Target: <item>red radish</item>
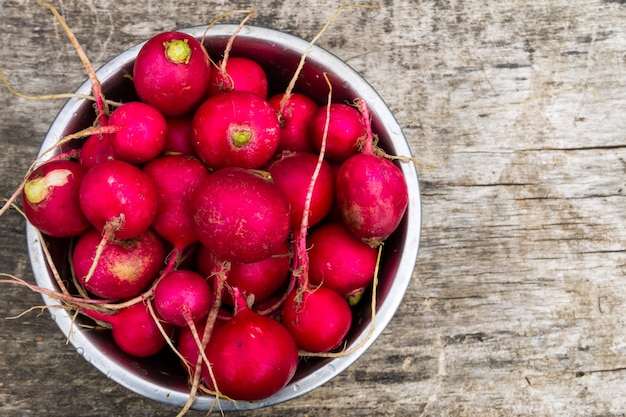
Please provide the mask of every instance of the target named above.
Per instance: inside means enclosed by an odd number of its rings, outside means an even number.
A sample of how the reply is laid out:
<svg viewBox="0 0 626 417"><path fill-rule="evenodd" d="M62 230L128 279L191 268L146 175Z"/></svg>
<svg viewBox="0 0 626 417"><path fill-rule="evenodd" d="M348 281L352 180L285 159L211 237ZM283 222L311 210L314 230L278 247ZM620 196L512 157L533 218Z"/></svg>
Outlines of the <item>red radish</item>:
<svg viewBox="0 0 626 417"><path fill-rule="evenodd" d="M81 209L87 218L98 231L103 232L105 228L111 231L116 239L127 239L135 237L146 231L150 226L155 217L158 203L157 190L156 186L151 179L136 166L119 160L112 160L103 162L94 166L85 173L79 192L79 200Z"/></svg>
<svg viewBox="0 0 626 417"><path fill-rule="evenodd" d="M194 205L194 217L199 240L222 260L238 263L248 263L261 261L277 253L287 239L289 232L289 204L278 187L258 172L236 167L227 167L211 173L206 181L196 189Z"/></svg>
<svg viewBox="0 0 626 417"><path fill-rule="evenodd" d="M346 336L352 324L352 312L346 299L333 290L325 287L319 287L302 291L295 289L289 295L283 307L281 322L294 337L299 348L306 351L316 353L329 351L339 346Z"/></svg>
<svg viewBox="0 0 626 417"><path fill-rule="evenodd" d="M251 263L232 263L227 274L226 283L228 287L237 287L247 297L253 294L254 298L254 306L262 302L271 296L281 287L288 277L291 259L291 255L286 241L276 254L260 261ZM217 257L207 248L202 244L198 250L197 263L197 270L204 276L210 276L218 261ZM226 293L222 298L222 302L228 305L232 305L232 299Z"/></svg>
<svg viewBox="0 0 626 417"><path fill-rule="evenodd" d="M268 162L277 149L279 138L279 127L277 115L266 101L253 93L240 91L231 92L214 96L205 101L195 113L193 121L193 145L197 155L208 165L213 169L217 169L229 166L256 169L260 168Z"/></svg>
<svg viewBox="0 0 626 417"><path fill-rule="evenodd" d="M212 365L217 387L214 386L208 372L204 372L204 380L210 389L217 390L222 394L236 400L254 401L269 397L287 385L295 374L298 363L298 351L294 339L284 326L272 318L260 315L249 309L241 293L235 287L233 291L236 302L234 316L213 335L206 349L207 357Z"/></svg>
<svg viewBox="0 0 626 417"><path fill-rule="evenodd" d="M342 103L332 103L330 106L330 116L329 120L327 141L325 155L327 159L333 162L342 162L351 156L359 152L359 148L364 140L366 135L361 119L361 115L357 109L349 105ZM327 119L327 111L326 107L320 107L314 116L310 124L309 137L315 151L320 151L321 144Z"/></svg>
<svg viewBox="0 0 626 417"><path fill-rule="evenodd" d="M83 234L76 243L72 256L72 264L76 276L80 284L88 291L95 296L106 299L120 299L133 297L141 293L157 276L165 261L166 253L165 245L157 235L149 229L134 239L109 241L104 247L91 276L87 279L95 259L102 237L100 233L92 229Z"/></svg>
<svg viewBox="0 0 626 417"><path fill-rule="evenodd" d="M176 326L183 327L188 326L201 320L206 317L211 307L212 301L212 294L211 289L207 281L199 273L189 270L177 270L169 273L159 279L154 291L154 305L157 312L160 317L167 322Z"/></svg>
<svg viewBox="0 0 626 417"><path fill-rule="evenodd" d="M337 203L339 207L343 221L355 236L374 247L379 245L396 230L403 217L408 205L408 190L403 174L399 167L389 160L374 153L373 136L369 112L364 100L358 98L357 102L362 115L366 136L363 152L351 157L341 165L337 174L336 185Z"/></svg>
<svg viewBox="0 0 626 417"><path fill-rule="evenodd" d="M377 250L357 238L340 222L332 222L323 224L312 230L307 239L309 262L309 279L312 284L319 285L333 289L341 295L352 300L359 297L367 286L371 284L374 277L377 259Z"/></svg>
<svg viewBox="0 0 626 417"><path fill-rule="evenodd" d="M116 157L110 142L110 135L93 135L88 138L80 148L79 161L87 170L96 164L104 161L116 159Z"/></svg>
<svg viewBox="0 0 626 417"><path fill-rule="evenodd" d="M193 156L179 154L162 156L152 160L144 166L143 171L156 184L158 195L158 208L151 226L159 235L172 244L179 254L188 246L198 240L195 230L195 224L191 204L193 194L196 188L209 177L209 173L204 164Z"/></svg>
<svg viewBox="0 0 626 417"><path fill-rule="evenodd" d="M272 106L279 116L280 128L280 139L278 151L287 150L293 151L312 152L313 148L309 139L308 134L311 121L318 110L318 106L315 101L303 94L297 93L290 94L285 103L282 109L280 108L286 93L281 93L271 97L268 102Z"/></svg>
<svg viewBox="0 0 626 417"><path fill-rule="evenodd" d="M310 183L318 162L318 156L311 153L283 151L267 168L274 182L282 191L291 205L290 218L291 228L298 228L302 220L308 189ZM308 215L308 225L313 226L323 219L330 211L335 200L335 190L333 170L328 162L323 161L313 189Z"/></svg>
<svg viewBox="0 0 626 417"><path fill-rule="evenodd" d="M154 107L142 102L135 101L125 103L115 109L110 115L109 122L112 126L118 126L122 129L110 135L110 143L116 157L129 163L138 164L144 163L161 154L164 148L167 130L167 123L164 116Z"/></svg>
<svg viewBox="0 0 626 417"><path fill-rule="evenodd" d="M130 355L137 357L146 357L153 356L164 348L167 342L156 323L154 318L146 305L142 303L138 303L125 307L114 313L110 314L103 313L91 310L83 310L83 313L95 320L104 322L110 324L112 336L115 343L121 350ZM160 323L167 335L172 333L173 327L167 323Z"/></svg>
<svg viewBox="0 0 626 417"><path fill-rule="evenodd" d="M255 94L265 100L268 94L268 82L266 74L262 67L256 61L242 57L229 57L224 66L223 61L217 62L218 70L214 69L211 73L208 89L208 95L213 96L233 91L247 91Z"/></svg>
<svg viewBox="0 0 626 417"><path fill-rule="evenodd" d="M79 202L79 189L86 170L80 163L68 160L54 160L45 163L36 168L26 179L22 195L22 205L26 216L31 224L45 234L56 237L71 237L80 235L90 228L91 224L83 214Z"/></svg>
<svg viewBox="0 0 626 417"><path fill-rule="evenodd" d="M344 222L356 237L373 246L379 245L397 228L405 212L408 202L408 193L405 181L401 171L397 166L387 159L371 154L362 153L354 156L342 164L338 173L336 184L337 200Z"/></svg>
<svg viewBox="0 0 626 417"><path fill-rule="evenodd" d="M136 91L142 101L153 106L166 116L179 116L189 113L203 100L206 95L211 72L210 62L202 49L200 41L190 35L179 32L163 32L149 39L141 48L136 58L133 70L133 80Z"/></svg>
<svg viewBox="0 0 626 417"><path fill-rule="evenodd" d="M176 154L195 155L192 143L192 116L182 116L180 117L166 117L167 127L167 131L165 145L163 151L166 154Z"/></svg>

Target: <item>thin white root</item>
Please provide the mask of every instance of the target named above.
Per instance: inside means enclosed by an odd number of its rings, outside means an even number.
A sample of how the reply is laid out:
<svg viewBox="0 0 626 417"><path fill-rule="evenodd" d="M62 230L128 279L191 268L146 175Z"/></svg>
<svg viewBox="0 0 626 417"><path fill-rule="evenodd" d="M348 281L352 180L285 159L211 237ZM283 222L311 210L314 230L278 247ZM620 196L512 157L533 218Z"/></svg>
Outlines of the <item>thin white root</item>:
<svg viewBox="0 0 626 417"><path fill-rule="evenodd" d="M285 91L285 93L279 105L279 115L283 115L284 108L294 88L299 75L303 68L307 57L310 53L314 45L317 41L325 32L342 10L349 7L360 8L375 8L380 7L380 4L370 5L360 5L352 3L344 3L338 7L315 37L310 41L307 47L301 56L299 63Z"/></svg>

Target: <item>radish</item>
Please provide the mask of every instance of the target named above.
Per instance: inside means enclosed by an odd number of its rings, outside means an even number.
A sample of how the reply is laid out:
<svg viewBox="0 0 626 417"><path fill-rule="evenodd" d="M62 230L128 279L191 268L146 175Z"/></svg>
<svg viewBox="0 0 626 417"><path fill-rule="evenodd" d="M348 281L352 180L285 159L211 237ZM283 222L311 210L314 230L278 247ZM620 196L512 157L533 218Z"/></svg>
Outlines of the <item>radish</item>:
<svg viewBox="0 0 626 417"><path fill-rule="evenodd" d="M311 153L284 151L271 163L267 169L276 185L281 189L291 206L290 217L291 228L298 228L302 220L309 184L318 162L318 156ZM328 162L322 161L320 170L311 197L310 206L308 212L308 225L313 226L322 220L330 211L335 200L334 196L335 190L333 170Z"/></svg>
<svg viewBox="0 0 626 417"><path fill-rule="evenodd" d="M164 154L176 154L195 155L192 143L192 116L181 116L179 117L166 117L167 129L165 144L163 151Z"/></svg>
<svg viewBox="0 0 626 417"><path fill-rule="evenodd" d="M167 124L164 116L154 107L145 103L137 101L131 101L123 104L115 109L110 115L109 122L112 126L118 126L122 129L110 135L110 143L116 157L129 163L138 164L144 163L160 155L165 147Z"/></svg>
<svg viewBox="0 0 626 417"><path fill-rule="evenodd" d="M344 222L355 236L373 246L381 244L398 226L405 212L408 202L408 194L404 178L400 169L389 160L372 154L362 153L352 157L341 165L336 181L337 199L342 216Z"/></svg>
<svg viewBox="0 0 626 417"><path fill-rule="evenodd" d="M260 261L251 263L232 263L230 269L227 274L226 285L230 287L237 287L247 297L254 296L253 306L260 304L274 294L285 282L289 274L291 255L287 244L285 241L281 248L279 248L276 254ZM210 276L218 261L217 257L204 245L200 245L197 256L197 270L204 276ZM232 305L232 300L230 296L226 296L221 299L224 304Z"/></svg>
<svg viewBox="0 0 626 417"><path fill-rule="evenodd" d="M83 144L80 149L79 158L79 162L87 169L91 168L94 165L104 161L116 159L116 157L110 142L110 135L91 135Z"/></svg>
<svg viewBox="0 0 626 417"><path fill-rule="evenodd" d="M247 91L255 94L265 100L268 94L268 82L266 74L262 67L254 60L243 57L230 57L217 63L218 69L211 72L208 90L208 95L213 96L233 91Z"/></svg>
<svg viewBox="0 0 626 417"><path fill-rule="evenodd" d="M106 229L107 233L111 232L116 239L127 239L135 237L146 231L150 226L156 215L158 202L157 189L152 180L136 166L120 160L104 161L94 166L86 172L79 190L79 200L81 209L85 216L98 231L102 232Z"/></svg>
<svg viewBox="0 0 626 417"><path fill-rule="evenodd" d="M359 111L355 108L349 105L342 103L332 103L330 106L330 114L326 149L325 153L325 157L332 162L342 162L351 156L358 153L366 134ZM309 138L315 151L321 150L321 144L327 119L326 108L318 108L310 123Z"/></svg>
<svg viewBox="0 0 626 417"><path fill-rule="evenodd" d="M159 316L168 323L181 327L189 326L205 318L210 310L212 299L212 294L211 289L207 281L199 274L190 270L177 270L169 273L159 279L154 291L154 306Z"/></svg>
<svg viewBox="0 0 626 417"><path fill-rule="evenodd" d="M333 289L341 295L348 298L352 302L356 302L365 289L373 281L377 259L377 250L354 236L340 221L323 224L312 230L307 239L309 263L309 278L311 283Z"/></svg>
<svg viewBox="0 0 626 417"><path fill-rule="evenodd" d="M22 204L24 212L31 224L45 234L56 237L71 237L80 235L90 229L91 225L81 210L79 200L79 189L86 170L80 163L69 160L53 160L40 165L27 177L22 194Z"/></svg>
<svg viewBox="0 0 626 417"><path fill-rule="evenodd" d="M114 342L123 352L136 357L149 357L154 355L161 351L166 345L167 341L165 337L161 332L153 316L146 305L142 303L138 303L125 307L114 313L110 314L84 309L80 311L95 320L109 324L111 327L111 332ZM167 323L160 323L166 334L170 335L173 331L173 327Z"/></svg>
<svg viewBox="0 0 626 417"><path fill-rule="evenodd" d="M198 240L195 228L191 204L194 190L209 177L209 173L204 164L193 156L179 154L162 156L152 160L144 166L143 171L156 184L157 192L158 207L155 217L150 225L160 236L173 245L178 255L187 247Z"/></svg>
<svg viewBox="0 0 626 417"><path fill-rule="evenodd" d="M253 93L242 91L233 91L227 93L214 96L205 101L195 113L193 121L193 145L197 155L211 168L217 169L229 166L235 166L245 168L258 169L268 162L277 149L279 140L279 127L277 115L266 101Z"/></svg>
<svg viewBox="0 0 626 417"><path fill-rule="evenodd" d="M253 401L266 398L282 389L294 377L298 363L298 351L294 339L284 326L272 318L260 315L249 309L243 296L237 289L233 287L233 296L235 300L235 310L233 318L220 327L211 338L206 350L207 357L212 365L217 386L213 386L212 380L206 371L203 373L205 383L210 388L232 399L239 400Z"/></svg>
<svg viewBox="0 0 626 417"><path fill-rule="evenodd" d="M196 232L201 243L211 250L219 259L236 263L248 263L261 261L277 253L283 245L289 235L289 204L278 187L258 172L236 167L227 167L214 172L196 189L193 210L196 226Z"/></svg>
<svg viewBox="0 0 626 417"><path fill-rule="evenodd" d="M98 254L99 246L102 239L101 234L93 228L81 235L76 243L71 260L74 271L78 281L85 289L95 296L106 299L120 299L132 297L140 294L157 276L165 261L166 253L165 245L155 233L149 230L133 239L108 241L102 250L102 254ZM95 268L89 277L95 258L98 257Z"/></svg>
<svg viewBox="0 0 626 417"><path fill-rule="evenodd" d="M313 148L308 136L309 129L311 121L318 110L318 106L315 101L303 94L297 93L290 94L283 105L283 100L287 94L281 93L273 96L267 101L278 114L280 125L280 139L278 147L278 151L286 150L293 151L312 152Z"/></svg>
<svg viewBox="0 0 626 417"><path fill-rule="evenodd" d="M141 48L136 58L133 70L133 77L134 85L138 95L142 101L153 106L166 116L179 116L189 113L203 100L206 95L211 73L210 63L202 48L200 41L190 35L179 32L164 32L150 38Z"/></svg>
<svg viewBox="0 0 626 417"><path fill-rule="evenodd" d="M311 162L313 167L308 175L304 176L303 185L305 190L302 207L302 213L300 222L294 233L294 254L293 277L290 283L282 308L281 321L294 338L298 347L316 353L328 351L338 346L345 337L351 326L352 320L352 314L349 305L345 299L333 290L323 287L312 288L309 278L309 256L307 251L306 242L313 199L322 171L326 149L329 123L325 123L318 157L314 156ZM325 112L330 113L331 99L330 92ZM332 169L328 167L328 175L332 180Z"/></svg>
<svg viewBox="0 0 626 417"><path fill-rule="evenodd" d="M348 228L356 237L373 246L378 246L395 231L403 217L408 204L408 190L403 174L399 167L389 160L375 154L368 108L363 100L357 100L363 116L363 122L367 135L363 151L351 157L340 166L336 180L336 188L337 202L344 222Z"/></svg>
<svg viewBox="0 0 626 417"><path fill-rule="evenodd" d="M320 287L301 291L294 289L288 297L283 307L281 321L294 338L298 347L305 351L315 353L326 352L338 347L345 338L352 324L352 312L346 299L330 288Z"/></svg>

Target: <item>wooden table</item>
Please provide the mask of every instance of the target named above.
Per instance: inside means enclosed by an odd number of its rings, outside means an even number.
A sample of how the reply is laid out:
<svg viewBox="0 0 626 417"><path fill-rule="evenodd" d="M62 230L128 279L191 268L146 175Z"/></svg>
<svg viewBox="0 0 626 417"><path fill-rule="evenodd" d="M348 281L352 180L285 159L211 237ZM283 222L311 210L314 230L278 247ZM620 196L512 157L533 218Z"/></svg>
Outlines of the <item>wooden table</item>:
<svg viewBox="0 0 626 417"><path fill-rule="evenodd" d="M622 415L626 410L626 302L626 189L626 3L622 0L484 1L476 0L412 1L390 0L377 10L345 9L318 43L357 69L379 92L394 111L418 160L423 202L423 225L420 253L412 281L401 306L388 328L358 362L331 382L299 399L244 415L257 416L556 416ZM0 414L8 416L173 416L177 410L142 398L115 384L79 357L48 316L30 313L16 320L0 320ZM56 3L97 67L128 47L160 31L205 24L224 11L252 7L258 11L249 24L271 27L311 40L334 10L332 3L297 0L278 2L244 2L68 0ZM33 2L3 0L0 18L0 66L15 89L28 94L71 92L85 79L85 73L69 42L48 11ZM0 142L2 146L0 195L8 197L20 181L63 100L34 101L16 98L0 87ZM24 220L13 210L0 220L0 271L32 280L24 234ZM0 316L14 316L41 302L38 295L27 290L4 285L0 299Z"/></svg>

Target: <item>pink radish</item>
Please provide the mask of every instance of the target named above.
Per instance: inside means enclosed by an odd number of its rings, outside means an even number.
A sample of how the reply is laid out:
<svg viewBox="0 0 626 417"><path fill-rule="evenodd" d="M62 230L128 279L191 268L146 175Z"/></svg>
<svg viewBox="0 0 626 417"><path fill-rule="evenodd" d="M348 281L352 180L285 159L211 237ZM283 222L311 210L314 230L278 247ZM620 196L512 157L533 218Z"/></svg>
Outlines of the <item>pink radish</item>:
<svg viewBox="0 0 626 417"><path fill-rule="evenodd" d="M291 151L312 152L313 148L308 136L309 129L311 121L318 110L318 105L310 98L304 94L294 93L290 94L285 103L282 109L280 108L286 93L281 93L271 97L268 102L279 116L280 128L280 139L278 151L287 150Z"/></svg>
<svg viewBox="0 0 626 417"><path fill-rule="evenodd" d="M358 100L359 106L363 115L363 124L368 134L364 146L363 152L351 157L341 165L336 177L336 186L337 202L344 222L348 228L356 237L373 246L378 246L395 231L404 216L408 203L408 190L403 174L399 167L389 160L374 153L373 136L371 129L369 112L364 100Z"/></svg>
<svg viewBox="0 0 626 417"><path fill-rule="evenodd" d="M277 115L265 100L250 92L238 91L217 95L206 100L195 113L193 121L193 145L197 155L211 168L217 169L229 166L256 169L260 168L268 162L277 149L279 138L279 127Z"/></svg>
<svg viewBox="0 0 626 417"><path fill-rule="evenodd" d="M132 297L140 294L157 276L165 261L166 253L165 246L160 238L153 232L149 230L133 239L108 241L102 250L91 276L87 278L95 259L102 237L100 233L93 229L80 236L76 243L72 256L72 264L76 276L80 284L88 291L95 296L106 299L120 299Z"/></svg>
<svg viewBox="0 0 626 417"><path fill-rule="evenodd" d="M256 61L243 57L229 57L226 61L225 66L223 60L217 63L218 68L213 70L211 73L208 91L209 96L213 96L233 91L247 91L255 94L265 100L268 94L268 81L264 70Z"/></svg>
<svg viewBox="0 0 626 417"><path fill-rule="evenodd" d="M80 148L79 161L87 170L96 164L104 161L116 159L116 157L110 142L110 134L105 135L93 135L88 138Z"/></svg>
<svg viewBox="0 0 626 417"><path fill-rule="evenodd" d="M281 248L279 248L276 254L260 261L251 263L232 263L230 269L227 274L226 285L230 287L237 287L246 297L250 296L254 296L254 306L264 301L274 294L285 282L288 277L291 259L291 255L286 241ZM202 244L198 250L197 259L197 270L204 276L210 276L218 261L217 257L207 248ZM228 305L232 305L232 299L227 293L222 298L222 302Z"/></svg>
<svg viewBox="0 0 626 417"><path fill-rule="evenodd" d="M79 205L79 189L86 170L78 162L67 160L54 160L39 166L26 179L22 195L22 205L26 216L32 225L45 234L56 237L71 237L80 235L91 228L91 224L84 215Z"/></svg>
<svg viewBox="0 0 626 417"><path fill-rule="evenodd" d="M332 103L330 106L330 114L325 157L332 162L342 162L351 156L359 152L366 135L362 122L360 113L357 109L349 105L342 103ZM327 111L326 107L320 107L311 121L309 135L312 145L315 151L321 150L321 144L327 119Z"/></svg>
<svg viewBox="0 0 626 417"><path fill-rule="evenodd" d="M196 232L200 241L222 260L238 263L248 263L261 261L277 253L287 239L289 232L289 204L278 187L255 171L234 167L227 167L214 172L196 189L194 204L194 217L196 224Z"/></svg>
<svg viewBox="0 0 626 417"><path fill-rule="evenodd" d="M210 62L205 54L199 41L190 35L179 32L165 32L157 35L148 40L141 48L136 58L133 70L133 80L137 93L143 102L150 104L166 116L179 116L191 112L205 97L207 90L211 72Z"/></svg>
<svg viewBox="0 0 626 417"><path fill-rule="evenodd" d="M154 306L159 316L168 323L181 327L189 326L205 318L210 310L212 302L212 294L211 289L207 281L199 274L190 270L177 270L169 273L159 279L154 291Z"/></svg>
<svg viewBox="0 0 626 417"><path fill-rule="evenodd" d="M111 332L114 342L123 352L136 357L149 357L154 355L161 351L166 345L167 341L157 325L154 318L146 305L142 303L139 303L123 308L112 314L103 313L91 310L82 310L83 313L95 320L107 323L111 326ZM173 327L167 323L160 323L167 335L172 333Z"/></svg>
<svg viewBox="0 0 626 417"><path fill-rule="evenodd" d="M138 164L144 163L161 154L165 146L167 123L164 116L154 107L143 102L135 101L125 103L115 109L111 114L109 120L110 125L120 127L120 130L110 135L111 146L116 157L129 163Z"/></svg>
<svg viewBox="0 0 626 417"><path fill-rule="evenodd" d="M283 307L281 321L295 339L299 348L306 351L316 353L329 351L339 346L346 336L352 324L352 312L346 299L330 288L320 287L303 291L293 290L288 297Z"/></svg>
<svg viewBox="0 0 626 417"><path fill-rule="evenodd" d="M235 310L233 318L224 324L212 337L206 349L207 357L212 365L217 387L214 386L208 372L204 372L204 381L212 390L217 390L222 394L236 400L254 401L269 397L287 385L295 374L298 363L298 352L294 339L284 326L272 318L260 315L250 310L240 292L234 287Z"/></svg>
<svg viewBox="0 0 626 417"><path fill-rule="evenodd" d="M195 155L192 143L192 116L182 116L178 117L166 117L167 129L165 144L163 151L166 154L174 154Z"/></svg>
<svg viewBox="0 0 626 417"><path fill-rule="evenodd" d="M127 239L135 237L146 231L150 226L156 215L158 202L157 189L152 180L136 166L119 160L112 160L103 162L94 166L85 173L79 192L79 200L81 209L86 217L98 231L102 232L106 229L118 239Z"/></svg>
<svg viewBox="0 0 626 417"><path fill-rule="evenodd" d="M152 160L144 166L143 171L156 185L158 196L158 208L151 226L159 235L172 244L179 254L187 247L198 240L196 232L191 203L195 189L209 177L209 173L204 164L193 156L178 154L158 157Z"/></svg>
<svg viewBox="0 0 626 417"><path fill-rule="evenodd" d="M290 218L291 228L298 228L302 220L309 184L318 162L318 156L310 153L284 151L271 163L267 169L271 175L274 182L282 191L291 205ZM308 225L312 226L321 221L330 211L335 200L334 196L335 192L334 177L333 171L328 162L323 161L311 196L310 205L308 211Z"/></svg>
<svg viewBox="0 0 626 417"><path fill-rule="evenodd" d="M357 238L340 222L331 222L323 224L312 230L307 239L309 263L309 279L312 284L319 285L333 289L343 296L355 301L373 281L377 259L377 250Z"/></svg>

